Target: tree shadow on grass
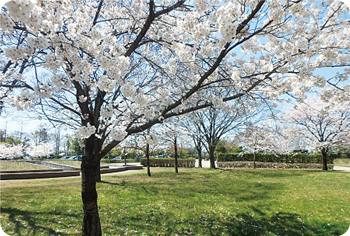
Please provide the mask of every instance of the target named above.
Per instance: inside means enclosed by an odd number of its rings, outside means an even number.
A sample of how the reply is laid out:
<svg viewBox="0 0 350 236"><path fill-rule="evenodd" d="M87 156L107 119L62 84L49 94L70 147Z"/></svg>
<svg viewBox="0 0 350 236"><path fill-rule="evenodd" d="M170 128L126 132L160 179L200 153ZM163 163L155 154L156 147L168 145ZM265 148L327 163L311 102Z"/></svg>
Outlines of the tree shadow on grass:
<svg viewBox="0 0 350 236"><path fill-rule="evenodd" d="M229 220L228 222L223 225L228 228L229 235L266 235L266 234L290 236L299 235L340 235L345 232L341 232L337 226L334 227L326 223L322 222L317 223L317 225L312 225L305 222L300 215L293 213L281 212L277 212L273 215L267 215L261 212L254 210L255 215L247 214L239 214Z"/></svg>
<svg viewBox="0 0 350 236"><path fill-rule="evenodd" d="M209 215L203 216L199 219L192 220L190 219L186 222L181 222L181 224L176 226L175 231L180 234L187 229L181 225L187 226L191 225L191 228L196 228L194 234L209 235L228 235L241 236L276 235L292 236L301 235L308 235L312 236L317 235L321 235L325 236L330 235L342 235L346 230L342 231L342 226L334 222L323 222L319 221L312 224L305 222L305 218L298 214L285 212L277 212L274 214L267 214L262 212L257 209L252 209L253 211L244 212L227 218L218 218L214 215Z"/></svg>
<svg viewBox="0 0 350 236"><path fill-rule="evenodd" d="M111 185L120 186L125 186L126 185L126 181L124 180L123 180L119 182L102 181L100 183Z"/></svg>
<svg viewBox="0 0 350 236"><path fill-rule="evenodd" d="M56 211L40 212L30 211L24 210L20 210L16 208L6 207L1 207L1 214L8 214L8 220L14 225L13 229L16 235L36 235L40 234L51 235L68 235L61 232L57 232L51 228L53 224L57 224L61 225L64 229L72 227L62 222L58 222L55 216L65 217L63 218L72 217L78 219L81 217L81 214L64 214Z"/></svg>

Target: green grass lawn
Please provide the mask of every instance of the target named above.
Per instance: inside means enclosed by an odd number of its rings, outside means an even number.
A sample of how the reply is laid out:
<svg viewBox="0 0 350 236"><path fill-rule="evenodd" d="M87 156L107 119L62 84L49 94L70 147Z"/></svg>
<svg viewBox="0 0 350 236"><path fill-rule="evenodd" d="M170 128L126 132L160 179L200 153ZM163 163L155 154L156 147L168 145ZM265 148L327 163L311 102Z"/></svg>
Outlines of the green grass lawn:
<svg viewBox="0 0 350 236"><path fill-rule="evenodd" d="M51 169L51 168L43 166L33 164L22 161L17 161L19 160L13 161L1 160L0 163L0 171L4 171L23 170L36 170Z"/></svg>
<svg viewBox="0 0 350 236"><path fill-rule="evenodd" d="M181 169L179 174L173 173L173 168L153 168L153 177L147 177L145 173L129 175L102 175L103 182L98 184L99 201L101 222L104 235L170 235L317 235L342 235L350 226L350 173L314 171L310 170L251 170L241 169L231 170ZM59 179L12 181L1 182L1 227L10 235L79 235L82 221L82 206L80 198L80 178L65 178Z"/></svg>
<svg viewBox="0 0 350 236"><path fill-rule="evenodd" d="M50 159L48 160L44 160L51 163L58 164L66 165L78 168L82 167L81 166L81 161L75 160L69 160L53 159L55 160Z"/></svg>

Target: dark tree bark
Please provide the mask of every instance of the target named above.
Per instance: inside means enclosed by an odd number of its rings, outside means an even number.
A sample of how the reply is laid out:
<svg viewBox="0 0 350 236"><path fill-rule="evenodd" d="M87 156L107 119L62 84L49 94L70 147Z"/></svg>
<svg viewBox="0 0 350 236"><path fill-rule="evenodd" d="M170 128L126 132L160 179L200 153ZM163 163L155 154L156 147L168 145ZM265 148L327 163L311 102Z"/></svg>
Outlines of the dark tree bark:
<svg viewBox="0 0 350 236"><path fill-rule="evenodd" d="M256 154L254 151L253 156L253 169L256 169Z"/></svg>
<svg viewBox="0 0 350 236"><path fill-rule="evenodd" d="M214 168L214 169L216 168L215 163L215 148L217 147L213 146L210 146L209 149L210 167L210 168Z"/></svg>
<svg viewBox="0 0 350 236"><path fill-rule="evenodd" d="M175 135L174 141L174 145L175 159L175 172L178 173L178 158L177 143L177 138Z"/></svg>
<svg viewBox="0 0 350 236"><path fill-rule="evenodd" d="M97 156L101 150L101 146L99 140L92 136L86 140L85 145L83 159L82 157L81 172L82 190L81 190L83 206L83 221L82 236L101 236L101 227L99 215L98 210L97 198L98 198L96 189L97 175L99 172L100 159Z"/></svg>
<svg viewBox="0 0 350 236"><path fill-rule="evenodd" d="M321 147L321 151L323 162L323 170L327 171L328 170L327 159L327 149L323 147L322 149Z"/></svg>
<svg viewBox="0 0 350 236"><path fill-rule="evenodd" d="M196 149L198 154L199 168L202 168L202 152L201 148L197 146Z"/></svg>
<svg viewBox="0 0 350 236"><path fill-rule="evenodd" d="M82 190L83 212L83 221L82 236L101 236L101 228L99 214L98 212L97 195L96 187L97 163L95 163L86 156L84 154L83 159L81 166L82 180Z"/></svg>
<svg viewBox="0 0 350 236"><path fill-rule="evenodd" d="M148 176L152 177L151 176L150 166L149 151L149 145L147 142L146 147L146 151L147 165L147 170Z"/></svg>
<svg viewBox="0 0 350 236"><path fill-rule="evenodd" d="M96 180L97 182L101 182L101 174L100 167L101 169L100 165L100 161L97 162L96 173Z"/></svg>

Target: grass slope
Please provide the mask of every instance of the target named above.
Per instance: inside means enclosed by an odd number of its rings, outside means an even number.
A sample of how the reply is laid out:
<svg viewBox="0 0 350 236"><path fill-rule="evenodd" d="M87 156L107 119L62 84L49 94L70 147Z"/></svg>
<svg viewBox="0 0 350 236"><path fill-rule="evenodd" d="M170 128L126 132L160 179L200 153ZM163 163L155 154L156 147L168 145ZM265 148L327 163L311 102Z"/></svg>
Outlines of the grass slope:
<svg viewBox="0 0 350 236"><path fill-rule="evenodd" d="M1 160L0 163L0 171L4 171L23 170L37 170L52 169L49 167L47 167L29 163L22 161L13 161Z"/></svg>
<svg viewBox="0 0 350 236"><path fill-rule="evenodd" d="M147 177L145 173L133 175L113 175L103 176L103 182L98 184L99 201L101 222L104 235L167 235L316 235L342 235L350 225L350 190L349 173L296 170L219 170L197 169L180 169L180 174L173 173L173 169L163 168L153 168L153 177ZM65 178L44 180L8 181L1 183L1 227L10 235L81 235L82 208L80 197L80 178Z"/></svg>

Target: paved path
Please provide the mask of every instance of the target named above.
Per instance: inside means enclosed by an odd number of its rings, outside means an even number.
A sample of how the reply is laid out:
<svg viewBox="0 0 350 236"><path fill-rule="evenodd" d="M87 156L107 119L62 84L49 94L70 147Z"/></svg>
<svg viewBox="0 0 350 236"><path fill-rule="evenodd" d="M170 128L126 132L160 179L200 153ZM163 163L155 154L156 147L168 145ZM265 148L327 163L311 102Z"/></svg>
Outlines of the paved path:
<svg viewBox="0 0 350 236"><path fill-rule="evenodd" d="M205 168L210 168L210 161L202 160L202 167ZM195 167L199 167L199 162L197 158L196 160ZM217 167L217 163L215 161L215 163Z"/></svg>
<svg viewBox="0 0 350 236"><path fill-rule="evenodd" d="M350 167L340 166L334 166L334 168L333 169L337 171L350 172Z"/></svg>

